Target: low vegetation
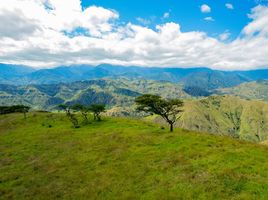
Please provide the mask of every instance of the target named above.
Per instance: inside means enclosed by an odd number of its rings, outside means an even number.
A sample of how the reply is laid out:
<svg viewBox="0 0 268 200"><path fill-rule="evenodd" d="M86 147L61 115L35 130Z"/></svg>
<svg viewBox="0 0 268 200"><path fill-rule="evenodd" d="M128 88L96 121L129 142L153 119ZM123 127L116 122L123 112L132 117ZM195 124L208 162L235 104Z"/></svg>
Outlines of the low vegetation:
<svg viewBox="0 0 268 200"><path fill-rule="evenodd" d="M179 129L175 129L173 134L168 134L166 129L160 129L158 125L136 120L113 118L105 118L101 121L93 121L93 116L89 115L90 124L83 126L78 129L73 128L64 114L40 113L29 113L26 120L19 114L0 115L0 143L1 149L0 164L0 199L123 199L242 199L268 199L268 148L264 146L237 140L227 137L192 132ZM78 119L82 120L81 114L76 114Z"/></svg>

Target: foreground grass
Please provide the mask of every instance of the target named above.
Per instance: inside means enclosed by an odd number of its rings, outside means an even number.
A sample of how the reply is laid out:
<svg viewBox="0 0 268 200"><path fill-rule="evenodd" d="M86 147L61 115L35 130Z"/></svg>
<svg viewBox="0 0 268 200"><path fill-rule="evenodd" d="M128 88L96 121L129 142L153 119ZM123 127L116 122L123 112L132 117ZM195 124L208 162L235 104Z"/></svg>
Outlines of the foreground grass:
<svg viewBox="0 0 268 200"><path fill-rule="evenodd" d="M167 129L162 131L159 126L144 122L125 119L106 119L101 122L96 122L74 130L63 115L34 113L25 121L21 115L14 115L0 116L0 172L0 199L162 199L268 199L268 148L260 145L234 140L230 138L196 133L177 129L174 134L170 134Z"/></svg>

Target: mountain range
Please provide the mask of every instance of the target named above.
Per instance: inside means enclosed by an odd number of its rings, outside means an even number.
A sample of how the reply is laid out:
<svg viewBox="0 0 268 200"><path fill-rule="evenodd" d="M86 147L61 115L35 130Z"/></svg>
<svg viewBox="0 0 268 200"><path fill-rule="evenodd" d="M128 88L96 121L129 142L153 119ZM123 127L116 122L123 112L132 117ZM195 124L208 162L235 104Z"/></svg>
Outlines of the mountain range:
<svg viewBox="0 0 268 200"><path fill-rule="evenodd" d="M105 104L109 107L118 106L123 107L127 106L128 107L133 105L135 97L145 93L150 93L160 95L166 98L179 98L186 99L192 97L184 91L182 85L164 81L143 80L137 79L132 79L120 78L118 79L100 79L85 81L81 81L70 83L49 84L18 86L14 85L0 84L0 105L7 105L22 104L30 106L35 109L41 109L50 110L57 109L58 104L64 103L67 104L73 104L77 103L86 104L96 103Z"/></svg>
<svg viewBox="0 0 268 200"><path fill-rule="evenodd" d="M144 79L148 80L165 81L182 84L187 91L194 93L191 95L202 96L211 90L228 87L236 86L245 82L268 79L268 69L247 71L224 71L214 70L207 68L170 68L148 67L140 67L132 66L126 67L120 66L116 66L105 64L97 66L82 65L72 66L62 66L49 69L36 69L25 66L21 66L4 64L0 64L0 84L30 85L31 84L45 84L68 83L76 81L89 80L101 78L120 78L118 77Z"/></svg>

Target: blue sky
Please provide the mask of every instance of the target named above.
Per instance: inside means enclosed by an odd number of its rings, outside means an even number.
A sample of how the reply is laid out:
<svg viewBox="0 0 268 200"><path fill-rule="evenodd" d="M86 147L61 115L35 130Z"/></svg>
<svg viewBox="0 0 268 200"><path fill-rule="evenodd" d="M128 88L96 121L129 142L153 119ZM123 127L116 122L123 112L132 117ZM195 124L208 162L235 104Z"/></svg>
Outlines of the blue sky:
<svg viewBox="0 0 268 200"><path fill-rule="evenodd" d="M139 23L136 18L141 18L151 22L146 25L154 29L155 25L167 22L175 22L180 24L182 31L203 31L212 36L216 36L229 29L232 39L238 36L245 25L249 23L250 20L247 15L249 14L252 8L259 4L265 4L265 1L245 0L232 0L228 1L224 0L137 0L133 1L123 0L82 0L82 6L87 7L93 5L102 6L106 8L114 9L120 13L120 20L123 22ZM211 13L204 13L200 12L200 7L204 4L208 5L211 9ZM232 4L234 8L233 10L227 9L225 5L226 3ZM203 19L206 17L211 17L216 21L207 21ZM169 12L169 18L163 19L163 14Z"/></svg>
<svg viewBox="0 0 268 200"><path fill-rule="evenodd" d="M268 0L137 0L133 1L123 0L31 0L24 1L19 0L0 1L0 63L19 64L40 68L54 67L62 65L76 65L85 64L92 65L107 64L127 66L162 67L206 67L224 70L243 70L268 68Z"/></svg>

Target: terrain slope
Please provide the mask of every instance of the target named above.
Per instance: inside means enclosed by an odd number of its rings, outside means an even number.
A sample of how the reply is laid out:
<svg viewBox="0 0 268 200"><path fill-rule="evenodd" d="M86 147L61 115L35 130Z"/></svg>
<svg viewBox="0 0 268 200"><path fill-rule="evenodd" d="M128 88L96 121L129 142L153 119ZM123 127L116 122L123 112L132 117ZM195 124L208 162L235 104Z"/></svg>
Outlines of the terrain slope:
<svg viewBox="0 0 268 200"><path fill-rule="evenodd" d="M268 150L266 146L233 139L229 137L197 133L176 128L173 134L169 133L167 128L161 130L158 125L136 120L113 118L106 118L100 122L95 122L74 130L64 114L39 113L30 113L25 121L22 114L0 115L0 145L1 149L0 160L0 199L135 199L264 199L268 199Z"/></svg>

